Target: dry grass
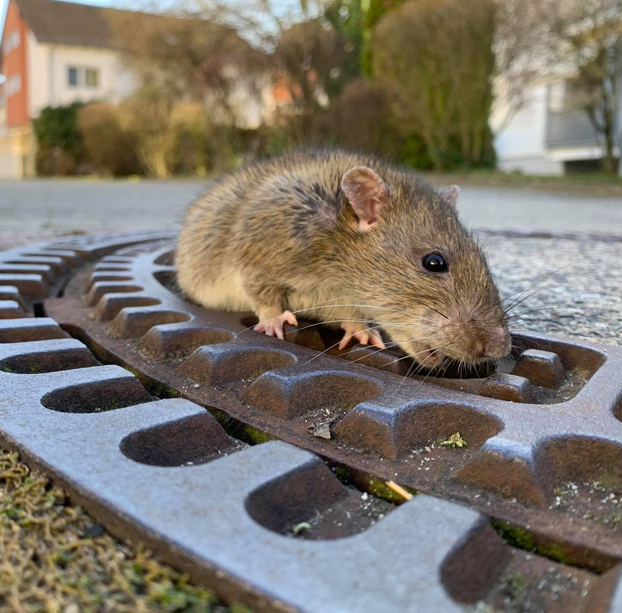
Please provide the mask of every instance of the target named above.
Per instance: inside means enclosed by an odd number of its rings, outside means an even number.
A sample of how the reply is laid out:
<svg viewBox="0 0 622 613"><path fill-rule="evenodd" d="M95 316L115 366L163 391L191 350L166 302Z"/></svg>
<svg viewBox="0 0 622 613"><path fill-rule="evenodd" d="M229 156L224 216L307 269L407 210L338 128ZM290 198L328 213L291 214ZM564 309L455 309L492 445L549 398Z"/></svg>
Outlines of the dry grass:
<svg viewBox="0 0 622 613"><path fill-rule="evenodd" d="M20 462L18 455L0 451L0 545L2 552L0 563L0 612L15 613L80 613L88 611L135 613L151 611L209 613L241 613L247 609L237 607L227 608L206 589L188 584L187 578L155 560L145 551L135 551L111 537L80 508L70 505L64 491Z"/></svg>

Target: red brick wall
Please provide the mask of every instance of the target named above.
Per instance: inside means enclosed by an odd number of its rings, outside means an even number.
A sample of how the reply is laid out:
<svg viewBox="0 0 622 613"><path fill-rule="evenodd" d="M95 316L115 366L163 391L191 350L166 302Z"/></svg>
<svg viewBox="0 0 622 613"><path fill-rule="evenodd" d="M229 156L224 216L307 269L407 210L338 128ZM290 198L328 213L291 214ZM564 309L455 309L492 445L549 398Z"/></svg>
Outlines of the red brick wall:
<svg viewBox="0 0 622 613"><path fill-rule="evenodd" d="M7 11L2 40L2 71L6 78L5 91L11 76L21 74L21 90L7 99L7 122L9 127L24 126L29 124L28 101L27 45L27 37L29 29L26 23L21 17L19 9L14 0L10 0ZM4 44L6 39L17 28L20 33L20 41L19 46L11 51L8 55L4 55Z"/></svg>

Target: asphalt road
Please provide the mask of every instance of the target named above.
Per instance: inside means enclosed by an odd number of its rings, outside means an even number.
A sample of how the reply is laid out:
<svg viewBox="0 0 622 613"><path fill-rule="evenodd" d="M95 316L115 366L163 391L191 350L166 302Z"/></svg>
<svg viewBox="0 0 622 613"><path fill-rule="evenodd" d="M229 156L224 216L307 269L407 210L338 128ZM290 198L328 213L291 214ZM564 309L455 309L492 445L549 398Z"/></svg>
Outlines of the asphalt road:
<svg viewBox="0 0 622 613"><path fill-rule="evenodd" d="M462 189L458 206L463 218L470 226L499 229L544 230L556 232L596 232L622 234L622 198L578 195L570 193L550 192L483 187L466 187Z"/></svg>
<svg viewBox="0 0 622 613"><path fill-rule="evenodd" d="M206 182L190 181L138 181L99 181L54 179L16 182L0 182L0 246L21 242L27 239L61 235L73 232L86 232L174 228L181 222L186 206L205 188ZM459 203L462 218L472 227L514 228L528 230L571 231L591 231L622 234L622 198L601 197L486 187L469 187L463 188Z"/></svg>

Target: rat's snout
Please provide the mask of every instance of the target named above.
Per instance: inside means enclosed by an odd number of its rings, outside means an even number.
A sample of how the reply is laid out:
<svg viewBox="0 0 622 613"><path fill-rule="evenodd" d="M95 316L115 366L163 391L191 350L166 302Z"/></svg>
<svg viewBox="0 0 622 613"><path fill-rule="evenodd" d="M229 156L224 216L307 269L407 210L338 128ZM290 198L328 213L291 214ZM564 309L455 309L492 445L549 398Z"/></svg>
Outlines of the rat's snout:
<svg viewBox="0 0 622 613"><path fill-rule="evenodd" d="M474 357L485 359L499 359L508 355L511 349L511 338L509 332L502 325L494 328L483 338L478 338L474 341L473 352Z"/></svg>
<svg viewBox="0 0 622 613"><path fill-rule="evenodd" d="M507 328L504 324L488 325L476 318L467 317L463 318L457 315L450 325L438 326L444 333L446 344L442 351L449 356L467 362L475 362L490 359L500 359L506 357L511 349L511 337Z"/></svg>

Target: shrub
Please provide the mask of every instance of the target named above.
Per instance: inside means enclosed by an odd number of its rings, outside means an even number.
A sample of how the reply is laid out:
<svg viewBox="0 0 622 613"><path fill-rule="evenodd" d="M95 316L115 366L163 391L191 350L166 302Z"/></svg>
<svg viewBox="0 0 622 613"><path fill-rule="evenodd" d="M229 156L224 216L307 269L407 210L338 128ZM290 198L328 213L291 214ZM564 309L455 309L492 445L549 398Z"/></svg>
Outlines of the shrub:
<svg viewBox="0 0 622 613"><path fill-rule="evenodd" d="M99 173L117 176L137 174L140 169L131 137L121 127L117 109L111 104L104 102L93 102L80 109L78 116L79 128L83 138L85 149Z"/></svg>
<svg viewBox="0 0 622 613"><path fill-rule="evenodd" d="M158 178L165 178L171 176L173 165L173 153L175 146L175 136L171 123L171 113L174 101L161 90L155 87L145 86L129 98L122 102L119 108L120 127L129 135L139 161L146 174Z"/></svg>
<svg viewBox="0 0 622 613"><path fill-rule="evenodd" d="M492 139L488 123L492 101L492 79L495 63L493 47L496 5L493 0L409 0L382 17L375 28L371 42L373 75L391 91L392 110L405 137L415 133L421 136L426 145L427 152L437 169L454 167L461 164L475 166L489 163Z"/></svg>
<svg viewBox="0 0 622 613"><path fill-rule="evenodd" d="M48 106L42 110L39 117L33 121L33 128L37 144L37 151L36 162L38 174L49 175L69 175L86 171L86 153L83 139L78 126L78 114L83 105L80 101L69 105L54 107Z"/></svg>
<svg viewBox="0 0 622 613"><path fill-rule="evenodd" d="M208 173L230 170L238 163L239 155L244 148L239 132L236 128L214 123L205 105L198 103L178 103L171 110L171 128L174 134L174 144L172 153L173 167L174 174L195 174L204 175Z"/></svg>
<svg viewBox="0 0 622 613"><path fill-rule="evenodd" d="M205 104L180 102L172 99L161 89L145 87L121 104L119 108L119 120L121 128L129 137L141 166L147 175L158 178L170 177L175 174L204 174L216 171L228 170L239 162L243 148L238 129L214 122Z"/></svg>
<svg viewBox="0 0 622 613"><path fill-rule="evenodd" d="M394 157L397 152L398 137L395 131L385 90L379 85L360 77L345 86L339 97L322 118L318 118L316 130L324 131L316 136L320 142L334 143L349 149L384 154Z"/></svg>

